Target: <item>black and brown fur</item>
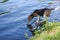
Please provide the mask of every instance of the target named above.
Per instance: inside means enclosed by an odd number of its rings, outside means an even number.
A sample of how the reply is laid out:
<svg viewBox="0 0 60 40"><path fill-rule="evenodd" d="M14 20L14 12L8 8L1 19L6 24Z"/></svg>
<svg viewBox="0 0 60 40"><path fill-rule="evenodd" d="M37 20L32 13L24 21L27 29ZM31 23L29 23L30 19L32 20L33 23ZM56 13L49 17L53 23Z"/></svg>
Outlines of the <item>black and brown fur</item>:
<svg viewBox="0 0 60 40"><path fill-rule="evenodd" d="M41 9L36 9L33 13L28 16L28 22L30 22L34 17L41 16L43 17L45 15L47 17L49 17L51 13L51 9L52 10L55 8L47 9L49 8L45 8Z"/></svg>

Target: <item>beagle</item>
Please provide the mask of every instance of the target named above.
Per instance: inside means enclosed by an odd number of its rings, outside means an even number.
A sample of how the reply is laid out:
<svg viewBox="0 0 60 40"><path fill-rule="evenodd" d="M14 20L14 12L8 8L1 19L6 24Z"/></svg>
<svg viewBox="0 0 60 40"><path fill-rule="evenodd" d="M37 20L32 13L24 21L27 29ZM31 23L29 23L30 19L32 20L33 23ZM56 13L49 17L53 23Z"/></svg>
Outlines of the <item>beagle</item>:
<svg viewBox="0 0 60 40"><path fill-rule="evenodd" d="M51 13L51 10L54 10L54 8L48 9L50 8L44 8L42 9L37 9L34 11L33 12L33 13L28 16L28 24L31 24L29 23L34 17L38 17L36 22L38 22L40 17L41 17L41 16L45 18L46 21L46 17L49 17ZM44 21L44 20L43 19L43 21Z"/></svg>

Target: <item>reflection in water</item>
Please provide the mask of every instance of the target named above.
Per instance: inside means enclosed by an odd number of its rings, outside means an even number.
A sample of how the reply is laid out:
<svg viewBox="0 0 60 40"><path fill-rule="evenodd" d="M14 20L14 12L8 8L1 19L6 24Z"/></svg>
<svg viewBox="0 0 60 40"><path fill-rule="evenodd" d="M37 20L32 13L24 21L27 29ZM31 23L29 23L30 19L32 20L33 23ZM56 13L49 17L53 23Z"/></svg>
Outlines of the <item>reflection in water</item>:
<svg viewBox="0 0 60 40"><path fill-rule="evenodd" d="M0 3L3 3L8 1L10 0L4 0L1 2Z"/></svg>

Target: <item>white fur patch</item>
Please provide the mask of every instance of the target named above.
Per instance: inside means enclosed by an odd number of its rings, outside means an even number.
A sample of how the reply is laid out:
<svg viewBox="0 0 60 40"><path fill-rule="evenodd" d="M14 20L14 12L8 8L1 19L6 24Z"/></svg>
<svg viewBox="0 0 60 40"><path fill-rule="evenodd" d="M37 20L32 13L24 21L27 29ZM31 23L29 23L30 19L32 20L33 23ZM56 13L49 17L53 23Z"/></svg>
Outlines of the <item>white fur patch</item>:
<svg viewBox="0 0 60 40"><path fill-rule="evenodd" d="M36 16L38 17L36 22L39 22L40 18L40 16Z"/></svg>

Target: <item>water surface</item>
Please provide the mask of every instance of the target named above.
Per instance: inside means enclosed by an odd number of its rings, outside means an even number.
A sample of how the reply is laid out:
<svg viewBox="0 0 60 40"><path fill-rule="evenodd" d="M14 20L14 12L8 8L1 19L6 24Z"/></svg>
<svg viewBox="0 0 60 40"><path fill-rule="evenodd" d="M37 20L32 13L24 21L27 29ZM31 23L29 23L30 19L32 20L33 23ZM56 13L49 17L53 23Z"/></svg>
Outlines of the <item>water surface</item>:
<svg viewBox="0 0 60 40"><path fill-rule="evenodd" d="M54 8L58 6L60 6L59 3L59 2L50 1L50 2L53 2L53 4L54 5L50 6L48 4L49 1L48 1L44 2L40 2L37 0L9 0L3 3L2 4L2 0L0 2L1 2L0 5L0 15L1 13L0 18L0 40L27 40L27 37L23 34L27 33L30 38L32 35L32 34L27 27L26 23L27 25L27 19L28 15L29 15L36 9L46 8L44 7L52 8L50 7ZM51 16L49 17L49 21L54 21L52 20L59 21L60 23L60 9L56 10L55 10L51 12ZM3 13L3 14L2 15L2 13ZM5 13L5 14L4 15L4 13Z"/></svg>

